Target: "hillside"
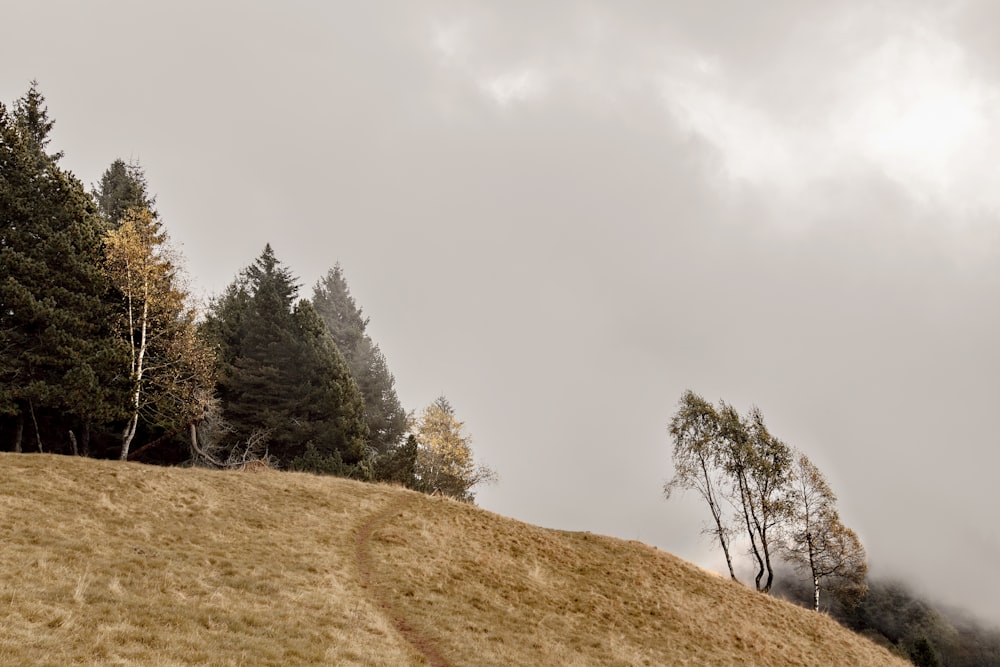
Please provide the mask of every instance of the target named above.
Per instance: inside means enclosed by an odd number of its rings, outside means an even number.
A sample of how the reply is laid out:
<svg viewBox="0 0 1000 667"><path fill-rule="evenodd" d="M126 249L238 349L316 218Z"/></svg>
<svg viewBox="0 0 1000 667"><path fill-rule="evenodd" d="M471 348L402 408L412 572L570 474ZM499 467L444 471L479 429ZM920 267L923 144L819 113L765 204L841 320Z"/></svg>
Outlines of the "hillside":
<svg viewBox="0 0 1000 667"><path fill-rule="evenodd" d="M57 456L0 454L0 544L4 545L0 589L0 664L237 665L337 664L386 665L908 665L820 615L753 592L646 545L593 535L537 528L460 503L395 488L296 473L215 471L156 467Z"/></svg>

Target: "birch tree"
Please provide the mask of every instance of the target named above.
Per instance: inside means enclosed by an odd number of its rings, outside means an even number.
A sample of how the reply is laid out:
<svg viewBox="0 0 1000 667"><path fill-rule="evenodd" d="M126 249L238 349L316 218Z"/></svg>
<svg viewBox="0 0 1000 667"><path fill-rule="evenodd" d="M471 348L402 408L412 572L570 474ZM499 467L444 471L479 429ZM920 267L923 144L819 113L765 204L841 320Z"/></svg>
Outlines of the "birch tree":
<svg viewBox="0 0 1000 667"><path fill-rule="evenodd" d="M857 535L840 521L835 505L836 497L820 470L803 454L799 452L794 462L790 487L791 514L785 547L786 556L801 570L809 571L813 588L813 609L819 612L821 589L833 590L845 597L855 597L864 593L867 568L865 551Z"/></svg>
<svg viewBox="0 0 1000 667"><path fill-rule="evenodd" d="M176 268L167 246L167 235L153 213L147 208L131 208L126 211L117 227L106 234L105 241L105 271L110 282L122 299L118 327L128 349L127 373L130 383L127 421L121 435L121 460L128 459L131 446L143 420L163 428L182 428L195 420L212 380L212 354L195 334L195 312L186 305L187 294L179 287Z"/></svg>
<svg viewBox="0 0 1000 667"><path fill-rule="evenodd" d="M675 491L693 490L707 503L712 517L712 524L704 530L717 539L723 551L732 581L737 581L730 551L730 538L731 528L726 522L723 495L726 484L726 479L720 467L720 455L719 442L720 430L719 415L712 404L688 389L681 398L678 411L671 420L669 431L674 443L673 452L674 477L664 485L664 494L668 499Z"/></svg>

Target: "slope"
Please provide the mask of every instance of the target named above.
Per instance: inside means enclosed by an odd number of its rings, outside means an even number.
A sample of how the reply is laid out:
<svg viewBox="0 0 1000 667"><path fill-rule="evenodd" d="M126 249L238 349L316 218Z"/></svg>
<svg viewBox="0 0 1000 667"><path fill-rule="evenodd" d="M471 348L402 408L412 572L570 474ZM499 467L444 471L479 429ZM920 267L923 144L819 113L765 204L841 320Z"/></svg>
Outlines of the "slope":
<svg viewBox="0 0 1000 667"><path fill-rule="evenodd" d="M378 665L879 665L906 664L826 618L753 592L647 546L598 536L537 528L466 505L394 488L295 473L215 471L156 467L43 455L0 454L0 541L3 561L0 591L0 664L239 665L339 664Z"/></svg>

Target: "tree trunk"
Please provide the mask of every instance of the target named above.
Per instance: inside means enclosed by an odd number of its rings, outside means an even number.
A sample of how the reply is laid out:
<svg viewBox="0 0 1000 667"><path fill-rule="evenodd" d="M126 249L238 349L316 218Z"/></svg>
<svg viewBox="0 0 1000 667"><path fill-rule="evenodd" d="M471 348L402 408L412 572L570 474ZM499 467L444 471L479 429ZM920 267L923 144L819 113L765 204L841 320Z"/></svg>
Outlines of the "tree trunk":
<svg viewBox="0 0 1000 667"><path fill-rule="evenodd" d="M716 533L719 539L726 560L730 575L732 580L738 582L734 570L727 540L725 530L722 524L721 511L714 497L706 461L701 457L700 462L707 490L706 496L717 527Z"/></svg>
<svg viewBox="0 0 1000 667"><path fill-rule="evenodd" d="M123 434L123 442L120 456L120 460L124 461L128 460L130 444L134 437L137 430L138 414L138 410L136 409L133 414L132 418L127 425ZM139 395L137 391L135 395Z"/></svg>
<svg viewBox="0 0 1000 667"><path fill-rule="evenodd" d="M24 420L23 411L19 410L16 421L16 425L14 445L14 449L15 453L22 453L22 443Z"/></svg>
<svg viewBox="0 0 1000 667"><path fill-rule="evenodd" d="M198 445L197 430L196 422L192 421L190 424L190 434L193 458L201 457L209 462L219 468L226 468L225 464L217 460L207 453L201 450Z"/></svg>
<svg viewBox="0 0 1000 667"><path fill-rule="evenodd" d="M755 515L751 521L752 505L749 489L743 471L738 473L738 481L741 493L744 517L751 544L752 552L758 564L758 571L755 577L755 587L758 592L762 591L760 581L765 571L765 564L757 544L756 533L754 527L758 522Z"/></svg>
<svg viewBox="0 0 1000 667"><path fill-rule="evenodd" d="M33 404L30 398L28 402L30 415L33 423L35 432L37 445L39 453L44 453L38 424L36 416L33 408Z"/></svg>
<svg viewBox="0 0 1000 667"><path fill-rule="evenodd" d="M78 456L78 450L77 439L72 429L70 429L68 433L69 433L69 437L71 444L72 456Z"/></svg>
<svg viewBox="0 0 1000 667"><path fill-rule="evenodd" d="M89 457L90 455L89 445L90 441L90 420L88 417L83 424L81 434L81 443L82 445L81 450L82 456Z"/></svg>
<svg viewBox="0 0 1000 667"><path fill-rule="evenodd" d="M158 446L164 442L178 435L188 425L183 425L165 433L135 450L128 453L128 460L136 460L142 453Z"/></svg>
<svg viewBox="0 0 1000 667"><path fill-rule="evenodd" d="M144 285L144 299L140 327L140 338L138 354L134 353L134 342L133 346L133 376L135 383L135 388L132 402L133 416L123 435L123 442L120 461L128 461L129 447L136 433L141 402L141 387L144 371L144 360L146 352L147 342L148 306L148 277ZM130 304L130 324L132 317Z"/></svg>
<svg viewBox="0 0 1000 667"><path fill-rule="evenodd" d="M819 581L819 577L817 571L817 565L815 559L815 552L812 534L807 532L806 536L810 569L812 575L814 588L814 611L819 611L820 586Z"/></svg>
<svg viewBox="0 0 1000 667"><path fill-rule="evenodd" d="M773 568L771 564L768 543L766 537L766 532L762 530L761 535L762 548L767 574L767 580L761 592L768 593L772 587L774 576Z"/></svg>

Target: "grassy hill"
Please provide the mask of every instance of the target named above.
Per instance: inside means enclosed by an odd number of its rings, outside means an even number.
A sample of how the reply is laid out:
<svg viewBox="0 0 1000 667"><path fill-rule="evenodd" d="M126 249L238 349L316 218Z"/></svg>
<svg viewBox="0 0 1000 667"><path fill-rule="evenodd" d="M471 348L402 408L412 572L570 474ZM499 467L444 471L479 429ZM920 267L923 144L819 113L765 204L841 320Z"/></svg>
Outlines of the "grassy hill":
<svg viewBox="0 0 1000 667"><path fill-rule="evenodd" d="M593 535L541 529L452 501L388 487L296 473L234 472L165 468L54 456L0 454L0 664L9 665L350 665L908 665L823 616L756 593L646 545Z"/></svg>

